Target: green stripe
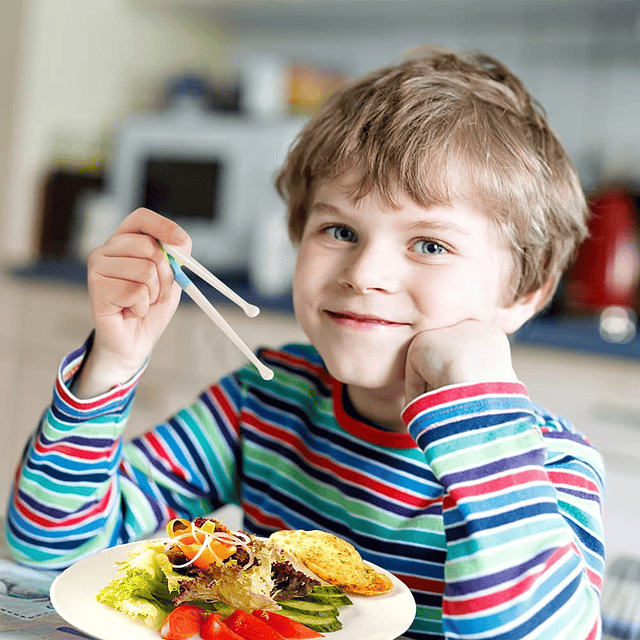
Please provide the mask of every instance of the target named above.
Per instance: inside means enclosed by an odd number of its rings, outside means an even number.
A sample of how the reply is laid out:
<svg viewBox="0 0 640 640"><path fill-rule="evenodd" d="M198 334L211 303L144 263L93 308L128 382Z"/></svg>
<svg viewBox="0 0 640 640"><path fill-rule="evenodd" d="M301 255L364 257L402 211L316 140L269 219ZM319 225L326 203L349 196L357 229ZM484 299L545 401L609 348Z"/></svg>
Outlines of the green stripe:
<svg viewBox="0 0 640 640"><path fill-rule="evenodd" d="M59 556L41 547L31 547L20 542L7 531L7 535L16 560L31 566L37 565L38 569L60 568L60 560ZM69 566L81 558L101 549L106 548L110 542L111 534L117 523L118 512L114 511L109 518L104 528L86 543L80 547L71 551L64 550L64 567Z"/></svg>
<svg viewBox="0 0 640 640"><path fill-rule="evenodd" d="M521 433L511 437L505 437L494 442L486 443L482 446L471 449L458 450L454 453L444 456L440 456L429 447L428 452L429 457L433 456L432 468L437 476L459 470L468 470L471 458L474 466L479 466L493 460L497 460L510 457L540 447L542 443L537 437L534 448L530 430L526 433Z"/></svg>
<svg viewBox="0 0 640 640"><path fill-rule="evenodd" d="M56 441L65 436L71 431L76 435L83 437L95 437L110 438L114 439L120 435L124 429L128 413L115 420L113 414L104 415L91 418L91 422L86 422L79 424L71 422L66 422L59 420L49 411L43 425L43 431L51 439Z"/></svg>
<svg viewBox="0 0 640 640"><path fill-rule="evenodd" d="M443 526L441 516L424 514L411 519L411 527L407 529L407 519L389 513L374 506L346 496L334 487L323 485L322 496L318 492L318 481L308 476L298 467L278 455L247 442L245 460L245 473L269 480L277 475L273 483L285 492L300 498L317 511L327 513L333 513L341 509L344 520L355 524L354 528L360 530L378 530L375 534L388 539L393 539L441 548L444 546Z"/></svg>
<svg viewBox="0 0 640 640"><path fill-rule="evenodd" d="M22 470L22 476L28 483L31 488L30 493L36 495L45 493L54 496L53 503L57 504L60 499L68 498L73 500L73 496L86 498L87 497L96 495L97 489L96 483L82 483L78 480L71 483L64 483L32 470L25 466ZM77 505L77 500L72 503Z"/></svg>
<svg viewBox="0 0 640 640"><path fill-rule="evenodd" d="M443 634L442 613L441 608L418 606L416 608L416 616L412 625L411 626L411 631L419 631L425 633L430 633L434 634L438 633Z"/></svg>
<svg viewBox="0 0 640 640"><path fill-rule="evenodd" d="M215 480L223 502L228 502L235 499L235 458L226 446L226 442L221 436L209 413L199 403L195 403L188 409L180 412L177 417L183 420L190 428L190 433L195 439L202 450L204 459L206 459L212 470L211 475Z"/></svg>
<svg viewBox="0 0 640 640"><path fill-rule="evenodd" d="M519 533L525 532L528 537L509 534L509 539L513 541L506 545L504 532L448 546L445 567L446 581L464 579L509 565L509 559L512 555L511 548L517 548L517 557L532 557L544 549L553 548L570 541L570 536L561 524L536 522L535 526L538 534L541 530L546 535L539 535L531 536L532 524L528 523L515 529ZM566 538L559 537L559 532L563 534Z"/></svg>
<svg viewBox="0 0 640 640"><path fill-rule="evenodd" d="M531 427L530 423L525 421L514 421L509 423L505 423L468 432L452 437L439 440L429 446L429 452L434 458L448 455L454 453L458 453L462 450L467 451L472 448L496 441L500 439L509 438L519 433L531 431Z"/></svg>

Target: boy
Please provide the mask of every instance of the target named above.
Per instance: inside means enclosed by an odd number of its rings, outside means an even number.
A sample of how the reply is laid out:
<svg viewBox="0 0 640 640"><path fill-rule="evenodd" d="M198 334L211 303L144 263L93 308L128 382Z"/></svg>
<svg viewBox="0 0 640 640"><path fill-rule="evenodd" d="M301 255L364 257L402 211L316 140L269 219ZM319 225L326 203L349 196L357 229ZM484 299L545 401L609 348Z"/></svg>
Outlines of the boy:
<svg viewBox="0 0 640 640"><path fill-rule="evenodd" d="M604 558L600 498L603 474L600 457L572 426L533 404L512 368L508 336L545 305L586 230L586 205L574 168L520 81L494 59L433 49L357 81L337 92L302 132L278 178L278 188L288 202L290 234L298 249L293 291L296 316L312 343L259 352L276 376L265 383L250 364L210 387L193 403L150 433L121 447L121 435L144 364L177 307L180 292L154 238L190 249L189 238L172 222L147 210L136 210L89 260L89 288L96 329L86 345L63 360L50 409L24 454L9 512L7 537L18 561L60 568L96 550L150 534L171 518L200 516L226 503L242 504L245 529L262 536L283 528L326 529L352 542L365 558L395 573L412 589L419 610L407 638L599 638L598 602Z"/></svg>

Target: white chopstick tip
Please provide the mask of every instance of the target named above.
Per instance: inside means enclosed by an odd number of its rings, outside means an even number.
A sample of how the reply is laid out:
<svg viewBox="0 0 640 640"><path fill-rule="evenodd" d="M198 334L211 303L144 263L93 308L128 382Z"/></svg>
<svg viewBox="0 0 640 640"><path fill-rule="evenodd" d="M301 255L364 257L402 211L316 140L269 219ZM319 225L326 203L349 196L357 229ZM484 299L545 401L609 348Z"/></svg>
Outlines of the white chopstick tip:
<svg viewBox="0 0 640 640"><path fill-rule="evenodd" d="M259 368L259 372L261 376L264 380L270 380L274 378L274 374L272 370L269 369L263 365Z"/></svg>
<svg viewBox="0 0 640 640"><path fill-rule="evenodd" d="M249 317L251 318L255 317L260 313L260 309L256 306L251 304L247 304L244 308L245 314Z"/></svg>

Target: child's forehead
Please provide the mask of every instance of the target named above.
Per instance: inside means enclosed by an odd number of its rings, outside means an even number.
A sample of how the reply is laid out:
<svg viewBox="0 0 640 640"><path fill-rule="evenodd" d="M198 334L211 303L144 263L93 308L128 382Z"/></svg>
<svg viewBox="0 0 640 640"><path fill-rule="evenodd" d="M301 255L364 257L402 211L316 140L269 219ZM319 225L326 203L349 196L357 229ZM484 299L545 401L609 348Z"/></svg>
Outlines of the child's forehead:
<svg viewBox="0 0 640 640"><path fill-rule="evenodd" d="M458 202L474 208L481 210L481 204L478 198L460 193L454 192L435 194L425 202L420 201L405 190L395 181L384 187L376 185L367 187L357 175L352 173L347 173L334 178L319 180L313 190L311 201L312 208L317 206L328 209L333 206L346 207L354 211L362 210L372 203L384 209L400 211L407 208L414 210L424 209L425 214L435 207L451 207Z"/></svg>

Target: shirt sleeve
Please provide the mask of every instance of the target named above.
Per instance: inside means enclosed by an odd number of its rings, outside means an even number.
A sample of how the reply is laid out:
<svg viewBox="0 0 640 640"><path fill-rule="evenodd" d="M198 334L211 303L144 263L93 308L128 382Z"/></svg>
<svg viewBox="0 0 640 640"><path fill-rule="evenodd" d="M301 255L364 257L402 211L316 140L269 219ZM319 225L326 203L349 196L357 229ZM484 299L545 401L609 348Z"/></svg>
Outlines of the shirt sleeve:
<svg viewBox="0 0 640 640"><path fill-rule="evenodd" d="M601 499L604 473L601 457L583 436L566 423L542 415L531 402L524 384L495 382L448 386L420 396L404 409L403 418L443 489L443 517L447 548L442 615L446 638L464 639L490 637L494 640L547 639L593 640L600 637L599 597L604 569L604 555Z"/></svg>
<svg viewBox="0 0 640 640"><path fill-rule="evenodd" d="M234 483L238 435L237 420L240 392L233 375L204 391L195 402L139 438L124 443L122 436L144 368L129 381L96 398L78 400L70 390L87 352L87 344L63 359L55 384L52 401L26 447L17 471L7 511L6 538L14 558L21 563L51 569L61 569L101 549L145 537L155 532L171 518L204 515L222 504L237 502Z"/></svg>

